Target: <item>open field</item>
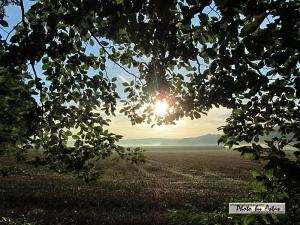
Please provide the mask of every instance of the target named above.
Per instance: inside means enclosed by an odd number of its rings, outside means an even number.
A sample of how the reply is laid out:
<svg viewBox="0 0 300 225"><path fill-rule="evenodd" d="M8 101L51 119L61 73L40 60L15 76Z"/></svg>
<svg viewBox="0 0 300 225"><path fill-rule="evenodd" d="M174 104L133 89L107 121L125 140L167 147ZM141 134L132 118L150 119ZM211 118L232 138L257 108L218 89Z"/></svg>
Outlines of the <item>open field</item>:
<svg viewBox="0 0 300 225"><path fill-rule="evenodd" d="M87 184L72 177L53 173L41 168L32 171L32 176L15 176L0 178L0 217L5 216L12 218L17 215L24 214L28 221L37 221L41 224L107 224L121 225L132 224L141 225L170 224L166 214L169 209L183 209L187 207L193 207L202 211L211 211L228 204L229 198L249 192L248 183L250 177L249 170L260 167L258 165L240 158L239 153L228 150L202 150L190 149L173 151L169 149L161 151L150 149L152 150L146 153L147 161L144 165L133 165L124 161L115 162L107 160L99 162L99 169L103 170L103 175L97 183Z"/></svg>

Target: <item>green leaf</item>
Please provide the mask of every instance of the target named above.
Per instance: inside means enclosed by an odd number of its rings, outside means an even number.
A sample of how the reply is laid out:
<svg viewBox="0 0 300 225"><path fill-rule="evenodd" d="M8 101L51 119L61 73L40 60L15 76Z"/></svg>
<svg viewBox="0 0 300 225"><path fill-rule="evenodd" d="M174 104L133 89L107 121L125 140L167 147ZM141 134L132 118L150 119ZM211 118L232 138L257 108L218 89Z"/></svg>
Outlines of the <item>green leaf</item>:
<svg viewBox="0 0 300 225"><path fill-rule="evenodd" d="M124 0L115 0L118 6L119 5L124 3Z"/></svg>
<svg viewBox="0 0 300 225"><path fill-rule="evenodd" d="M267 189L263 180L259 179L261 180L256 179L251 182L251 186L255 191L262 192L266 191Z"/></svg>
<svg viewBox="0 0 300 225"><path fill-rule="evenodd" d="M105 70L106 69L105 64L101 63L100 65L100 69L103 70Z"/></svg>
<svg viewBox="0 0 300 225"><path fill-rule="evenodd" d="M261 14L261 15L254 17L254 21L252 21L248 23L242 28L241 32L241 36L245 36L250 34L252 33L259 28L260 24L262 23L265 18L265 14Z"/></svg>
<svg viewBox="0 0 300 225"><path fill-rule="evenodd" d="M209 57L209 58L213 58L212 59L216 57L217 55L216 49L212 48L208 48L205 50L207 54Z"/></svg>
<svg viewBox="0 0 300 225"><path fill-rule="evenodd" d="M72 135L72 138L75 140L79 140L81 138L77 135Z"/></svg>
<svg viewBox="0 0 300 225"><path fill-rule="evenodd" d="M247 159L255 160L259 158L258 157L255 153L249 152L244 152L240 155L244 158Z"/></svg>
<svg viewBox="0 0 300 225"><path fill-rule="evenodd" d="M205 26L208 24L208 19L209 19L207 14L205 13L201 13L199 16L199 18L201 22L202 25Z"/></svg>
<svg viewBox="0 0 300 225"><path fill-rule="evenodd" d="M185 68L189 71L193 71L194 70L193 66L190 65Z"/></svg>
<svg viewBox="0 0 300 225"><path fill-rule="evenodd" d="M94 40L92 39L90 39L89 44L92 46L94 46Z"/></svg>
<svg viewBox="0 0 300 225"><path fill-rule="evenodd" d="M0 25L4 27L8 27L9 25L5 20L1 19L0 20Z"/></svg>
<svg viewBox="0 0 300 225"><path fill-rule="evenodd" d="M102 44L100 45L107 46L110 44L106 41L101 41L100 43Z"/></svg>
<svg viewBox="0 0 300 225"><path fill-rule="evenodd" d="M66 137L67 136L71 136L72 134L72 132L68 130L68 131L65 132Z"/></svg>

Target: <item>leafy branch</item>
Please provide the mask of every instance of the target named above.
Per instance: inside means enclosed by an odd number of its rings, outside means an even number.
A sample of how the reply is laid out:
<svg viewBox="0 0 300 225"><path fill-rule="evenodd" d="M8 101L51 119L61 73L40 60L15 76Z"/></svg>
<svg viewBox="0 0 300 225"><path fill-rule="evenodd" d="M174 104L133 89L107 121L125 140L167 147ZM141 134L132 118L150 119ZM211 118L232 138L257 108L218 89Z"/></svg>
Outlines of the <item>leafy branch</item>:
<svg viewBox="0 0 300 225"><path fill-rule="evenodd" d="M257 71L260 75L260 76L264 76L261 72L257 66L258 65L256 65L247 58L248 57L244 55L242 56L244 60L248 63L251 68Z"/></svg>
<svg viewBox="0 0 300 225"><path fill-rule="evenodd" d="M141 78L137 76L133 73L129 71L123 66L115 60L107 50L101 43L93 33L92 36L96 41L98 44L104 51L108 56L110 60L122 69L127 73L140 80L141 82Z"/></svg>

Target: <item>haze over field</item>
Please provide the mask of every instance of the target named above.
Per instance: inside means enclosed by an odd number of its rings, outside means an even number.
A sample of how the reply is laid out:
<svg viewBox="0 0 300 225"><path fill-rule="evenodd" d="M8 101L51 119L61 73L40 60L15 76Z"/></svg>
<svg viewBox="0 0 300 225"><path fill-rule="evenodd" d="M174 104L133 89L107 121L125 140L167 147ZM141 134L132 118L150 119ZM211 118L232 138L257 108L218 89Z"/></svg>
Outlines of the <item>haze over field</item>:
<svg viewBox="0 0 300 225"><path fill-rule="evenodd" d="M181 138L153 138L133 139L125 139L120 141L120 144L126 146L218 146L218 140L221 136L222 135L214 134L207 134L209 135L197 136L199 137Z"/></svg>
<svg viewBox="0 0 300 225"><path fill-rule="evenodd" d="M127 146L142 146L140 147L147 146L157 146L166 147L171 146L175 148L183 149L185 149L181 147L211 147L220 148L224 147L223 143L218 144L218 141L222 135L220 134L209 134L200 136L195 137L177 138L152 138L130 139L122 139L119 143L120 145ZM260 137L260 139L259 143L263 145L265 144L264 140L270 141L272 138L276 137L280 137L279 133L275 131L276 132L270 132L269 136ZM289 139L293 139L293 134L288 134L290 135L287 135ZM241 142L240 145L246 144L246 142ZM285 149L289 149L291 148L287 148Z"/></svg>

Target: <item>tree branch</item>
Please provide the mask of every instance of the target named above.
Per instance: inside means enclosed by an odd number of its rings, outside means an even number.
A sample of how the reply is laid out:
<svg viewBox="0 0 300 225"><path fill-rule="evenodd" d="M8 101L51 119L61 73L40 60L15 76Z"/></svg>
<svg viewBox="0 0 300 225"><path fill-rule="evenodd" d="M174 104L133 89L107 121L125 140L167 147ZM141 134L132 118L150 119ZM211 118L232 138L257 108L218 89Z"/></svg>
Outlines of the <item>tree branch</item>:
<svg viewBox="0 0 300 225"><path fill-rule="evenodd" d="M8 33L7 31L7 35L5 41L7 41L7 39L8 39L10 35L21 22L22 24L22 21L18 22L13 28L14 29L11 29Z"/></svg>
<svg viewBox="0 0 300 225"><path fill-rule="evenodd" d="M111 61L112 61L118 66L124 70L124 71L133 76L141 81L140 77L137 76L133 73L127 70L126 68L116 61L115 61L111 55L106 49L100 42L95 35L92 34L92 36L96 41L98 44L104 51L108 56Z"/></svg>
<svg viewBox="0 0 300 225"><path fill-rule="evenodd" d="M264 76L257 67L257 66L248 59L247 56L244 55L243 57L250 66L250 67L258 72L260 76Z"/></svg>
<svg viewBox="0 0 300 225"><path fill-rule="evenodd" d="M27 25L25 19L25 13L23 1L24 0L20 0L21 11L22 15L22 22L25 28Z"/></svg>

